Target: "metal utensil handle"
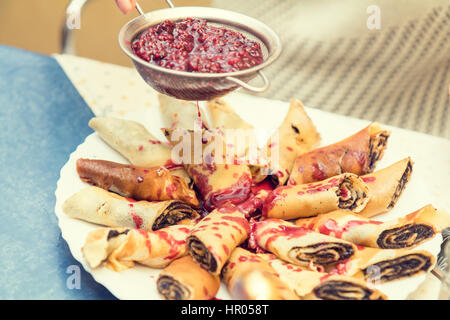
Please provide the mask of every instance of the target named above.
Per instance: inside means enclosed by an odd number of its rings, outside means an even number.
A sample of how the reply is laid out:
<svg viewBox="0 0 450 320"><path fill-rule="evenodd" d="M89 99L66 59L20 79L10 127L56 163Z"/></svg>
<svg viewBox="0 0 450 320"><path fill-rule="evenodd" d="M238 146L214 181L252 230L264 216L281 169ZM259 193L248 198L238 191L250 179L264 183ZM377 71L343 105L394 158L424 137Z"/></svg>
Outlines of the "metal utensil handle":
<svg viewBox="0 0 450 320"><path fill-rule="evenodd" d="M439 267L435 267L435 268L431 270L431 273L435 276L449 289L450 289L450 280L448 279L447 278L445 274Z"/></svg>
<svg viewBox="0 0 450 320"><path fill-rule="evenodd" d="M142 9L138 2L136 0L136 9L140 15L144 15L145 14ZM170 8L174 8L175 7L171 0L165 0L168 5Z"/></svg>
<svg viewBox="0 0 450 320"><path fill-rule="evenodd" d="M253 92L260 93L265 91L269 88L270 84L269 80L261 70L258 70L258 75L263 79L264 83L262 87L258 87L252 86L246 83L245 82L233 77L226 77L226 79L235 83L248 90Z"/></svg>

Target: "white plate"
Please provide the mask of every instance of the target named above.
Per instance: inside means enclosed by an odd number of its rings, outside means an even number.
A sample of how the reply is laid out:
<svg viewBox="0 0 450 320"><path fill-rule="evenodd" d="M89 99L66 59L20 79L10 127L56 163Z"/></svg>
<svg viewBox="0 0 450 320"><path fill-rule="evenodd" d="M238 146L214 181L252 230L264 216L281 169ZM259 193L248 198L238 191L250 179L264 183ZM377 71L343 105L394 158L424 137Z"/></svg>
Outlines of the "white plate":
<svg viewBox="0 0 450 320"><path fill-rule="evenodd" d="M69 218L62 211L62 203L69 197L88 185L80 180L76 171L76 160L81 157L86 158L109 160L124 163L128 162L101 140L97 134L93 133L72 153L68 161L61 170L55 193L56 199L55 211L62 234L68 245L72 254L94 278L98 282L105 286L113 295L120 299L160 299L156 289L156 278L161 270L138 265L128 270L121 272L115 272L104 267L92 269L85 263L81 250L88 232L100 226L91 223ZM263 128L260 141L264 142L282 121L290 105L285 102L244 95L237 93L227 96L226 100L233 106L243 119L252 124L258 129ZM358 131L369 123L366 121L340 116L314 109L306 108L322 137L322 145L326 145L342 139ZM424 178L420 173L414 170L410 181L394 209L388 213L375 219L384 221L405 215L431 202L432 197L422 182ZM385 155L378 165L377 169L383 168L416 152L412 143L406 143L404 130L388 127L392 132ZM391 299L404 299L424 281L425 275L376 286ZM126 118L140 122L153 134L163 141L164 137L159 129L163 126L158 108L146 108L131 114L127 114ZM426 250L437 256L439 252L442 238L440 234L416 248ZM216 297L220 299L230 299L226 289L223 284ZM396 132L404 132L396 137Z"/></svg>

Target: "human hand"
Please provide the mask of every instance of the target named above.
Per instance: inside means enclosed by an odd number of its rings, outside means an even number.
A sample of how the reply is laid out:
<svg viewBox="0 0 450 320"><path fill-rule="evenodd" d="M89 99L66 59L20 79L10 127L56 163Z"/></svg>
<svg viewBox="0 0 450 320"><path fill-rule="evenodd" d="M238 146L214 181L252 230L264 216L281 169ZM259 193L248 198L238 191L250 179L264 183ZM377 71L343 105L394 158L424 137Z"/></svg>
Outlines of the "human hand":
<svg viewBox="0 0 450 320"><path fill-rule="evenodd" d="M135 8L136 4L136 0L115 0L120 10L125 14L129 13L131 11Z"/></svg>

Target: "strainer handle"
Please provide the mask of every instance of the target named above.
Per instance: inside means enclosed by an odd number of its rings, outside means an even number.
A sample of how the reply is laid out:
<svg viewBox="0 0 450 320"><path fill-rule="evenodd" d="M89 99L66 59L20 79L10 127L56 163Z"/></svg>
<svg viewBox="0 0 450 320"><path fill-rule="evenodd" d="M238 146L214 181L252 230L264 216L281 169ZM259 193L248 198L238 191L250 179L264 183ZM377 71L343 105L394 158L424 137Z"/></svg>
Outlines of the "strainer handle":
<svg viewBox="0 0 450 320"><path fill-rule="evenodd" d="M265 91L269 88L270 84L269 80L261 70L260 70L258 71L257 71L259 76L261 77L264 83L262 87L258 87L252 86L248 84L243 81L233 77L226 77L226 79L233 82L250 91L260 93Z"/></svg>

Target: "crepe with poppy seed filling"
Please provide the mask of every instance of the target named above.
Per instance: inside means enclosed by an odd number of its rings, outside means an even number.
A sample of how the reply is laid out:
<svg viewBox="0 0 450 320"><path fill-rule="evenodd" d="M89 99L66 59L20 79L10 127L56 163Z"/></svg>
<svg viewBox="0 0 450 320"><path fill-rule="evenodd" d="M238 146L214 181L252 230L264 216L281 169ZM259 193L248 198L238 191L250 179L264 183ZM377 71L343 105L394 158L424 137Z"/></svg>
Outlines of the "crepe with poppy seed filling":
<svg viewBox="0 0 450 320"><path fill-rule="evenodd" d="M412 248L431 238L437 233L441 232L445 228L450 226L450 216L446 213L438 210L431 205L428 205L420 209L403 217L383 222L374 220L346 211L336 211L320 215L314 218L300 219L296 220L296 225L327 235L346 240L354 243L358 245L386 249Z"/></svg>
<svg viewBox="0 0 450 320"><path fill-rule="evenodd" d="M336 273L360 278L373 283L384 283L415 276L429 272L434 266L436 262L436 258L430 253L424 250L406 249L382 249L358 246L354 256L347 261L337 264L334 270L328 270L332 273Z"/></svg>
<svg viewBox="0 0 450 320"><path fill-rule="evenodd" d="M140 200L154 201L175 200L180 200L189 204L194 207L198 207L199 203L194 190L190 189L185 180L179 177L172 175L169 170L163 167L153 167L151 168L122 164L110 161L85 159L79 158L76 163L78 174L83 181L106 190L115 192L125 197Z"/></svg>
<svg viewBox="0 0 450 320"><path fill-rule="evenodd" d="M355 212L360 212L365 206L369 200L369 191L367 186L357 175L346 173L341 175L333 177L323 181L303 185L287 186L279 187L273 190L266 198L263 207L263 216L269 218L292 219L303 217L309 217L341 209L349 210Z"/></svg>
<svg viewBox="0 0 450 320"><path fill-rule="evenodd" d="M285 184L291 174L295 159L300 155L309 151L320 143L321 138L315 126L306 112L301 101L296 99L291 99L289 109L284 119L273 135L269 139L266 145L266 159L274 158L272 154L274 153L278 156L275 157L278 163L270 163L268 168L262 171L263 167L255 166L252 168L253 178L255 183L264 180L269 175L274 184L280 186Z"/></svg>
<svg viewBox="0 0 450 320"><path fill-rule="evenodd" d="M91 268L97 268L103 264L115 271L122 271L133 267L136 262L153 268L164 268L172 261L187 254L186 239L192 227L190 226L176 225L155 231L148 231L136 229L120 228L100 228L89 232L82 250L85 259Z"/></svg>
<svg viewBox="0 0 450 320"><path fill-rule="evenodd" d="M163 129L164 134L174 147L174 151L180 156L180 162L183 163L188 173L192 178L196 187L204 200L203 206L209 211L222 206L227 203L236 204L242 203L248 199L250 195L252 182L251 173L248 165L239 163L236 158L227 159L223 135L220 131L208 130ZM202 150L200 155L198 150Z"/></svg>
<svg viewBox="0 0 450 320"><path fill-rule="evenodd" d="M353 243L321 234L295 225L289 222L278 219L269 219L254 223L252 232L258 246L267 251L271 252L281 259L299 266L306 267L316 266L323 267L332 265L350 259L355 253L357 249Z"/></svg>
<svg viewBox="0 0 450 320"><path fill-rule="evenodd" d="M185 256L170 263L159 275L157 281L157 289L159 294L166 300L205 300L214 298L220 287L220 279L218 275L213 275L201 267L189 256Z"/></svg>
<svg viewBox="0 0 450 320"><path fill-rule="evenodd" d="M390 210L394 207L410 179L413 169L413 161L408 157L397 162L385 168L360 177L368 186L371 196L366 206L359 214L368 217L372 217Z"/></svg>
<svg viewBox="0 0 450 320"><path fill-rule="evenodd" d="M164 126L173 129L179 128L184 129L195 129L195 127L200 128L208 128L209 126L206 122L204 113L195 102L176 99L166 95L158 93L158 100Z"/></svg>
<svg viewBox="0 0 450 320"><path fill-rule="evenodd" d="M242 119L233 109L229 104L222 99L221 98L207 101L207 107L211 116L212 122L214 128L227 129L254 129L254 127Z"/></svg>
<svg viewBox="0 0 450 320"><path fill-rule="evenodd" d="M94 117L89 122L89 126L98 133L101 139L107 143L112 148L126 158L132 165L146 167L163 166L170 170L173 175L178 176L186 180L187 184L191 184L191 180L182 166L174 164L172 160L171 149L170 145L165 142L159 140L154 136L139 122L111 117Z"/></svg>
<svg viewBox="0 0 450 320"><path fill-rule="evenodd" d="M224 131L227 150L226 150L227 154L233 154L238 157L248 159L248 163L256 163L259 161L258 154L258 149L252 149L250 148L257 145L257 136L254 127L242 119L233 109L229 104L222 99L219 98L206 102L212 122L214 128L220 130Z"/></svg>
<svg viewBox="0 0 450 320"><path fill-rule="evenodd" d="M110 227L121 227L134 228L146 230L157 230L177 223L186 219L195 219L199 218L199 214L191 206L184 202L176 200L170 200L157 202L137 201L133 199L129 199L116 194L94 186L90 186L74 194L65 201L62 206L63 211L70 217Z"/></svg>
<svg viewBox="0 0 450 320"><path fill-rule="evenodd" d="M300 298L284 283L279 279L278 275L275 271L269 264L267 260L259 255L248 251L242 248L238 247L232 253L222 271L222 277L232 298L242 300L296 300Z"/></svg>
<svg viewBox="0 0 450 320"><path fill-rule="evenodd" d="M316 149L304 154L298 156L293 165L292 172L289 178L288 185L296 185L320 181L346 172L361 175L369 173L373 171L377 163L383 156L390 133L389 131L382 128L376 123L372 123L361 131L337 143Z"/></svg>
<svg viewBox="0 0 450 320"><path fill-rule="evenodd" d="M364 281L347 276L330 274L323 272L319 272L308 270L272 257L269 261L270 266L278 273L280 279L300 297L306 300L385 300L386 296L378 290L370 287Z"/></svg>
<svg viewBox="0 0 450 320"><path fill-rule="evenodd" d="M229 206L216 209L209 214L198 223L195 226L187 240L188 248L190 256L205 269L213 274L219 275L222 268L235 248L246 240L250 232L250 227L244 215L236 207L229 205Z"/></svg>

